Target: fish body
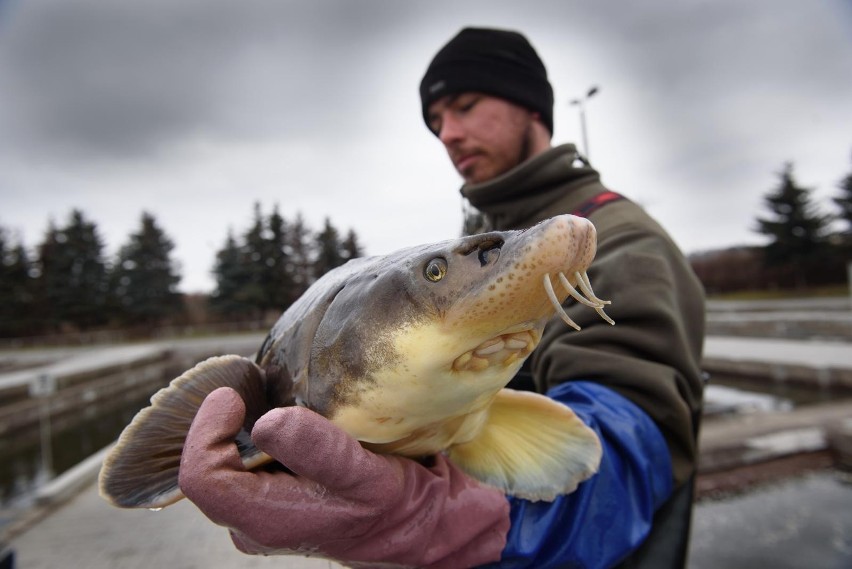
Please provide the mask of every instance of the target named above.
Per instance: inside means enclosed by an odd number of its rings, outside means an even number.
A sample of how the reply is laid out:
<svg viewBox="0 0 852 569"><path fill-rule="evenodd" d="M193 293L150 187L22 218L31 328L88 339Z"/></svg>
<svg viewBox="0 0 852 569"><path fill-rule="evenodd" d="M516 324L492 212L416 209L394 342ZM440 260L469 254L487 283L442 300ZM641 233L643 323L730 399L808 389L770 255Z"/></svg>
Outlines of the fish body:
<svg viewBox="0 0 852 569"><path fill-rule="evenodd" d="M246 425L237 443L247 469L272 460L254 447L249 436L254 421L273 407L302 405L323 415L373 451L418 458L443 451L467 473L512 495L535 500L550 500L573 489L596 471L602 452L597 436L567 407L537 394L504 389L540 340L544 326L556 313L573 326L560 305L569 295L603 314L603 302L592 293L585 271L594 258L596 243L594 226L584 219L566 215L549 219L526 231L494 232L404 249L386 256L355 259L323 276L279 318L253 361L237 356L223 356L203 361L156 394L122 434L103 466L100 478L101 494L116 506L158 508L182 498L176 481L183 441L196 410L207 394L221 385L235 388L247 403Z"/></svg>

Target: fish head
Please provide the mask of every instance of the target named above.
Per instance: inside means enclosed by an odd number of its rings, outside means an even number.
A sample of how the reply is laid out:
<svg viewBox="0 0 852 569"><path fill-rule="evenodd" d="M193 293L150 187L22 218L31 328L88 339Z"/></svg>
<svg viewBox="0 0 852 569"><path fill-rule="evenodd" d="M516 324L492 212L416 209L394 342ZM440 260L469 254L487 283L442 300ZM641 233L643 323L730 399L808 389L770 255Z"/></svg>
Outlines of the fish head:
<svg viewBox="0 0 852 569"><path fill-rule="evenodd" d="M309 382L302 403L332 418L362 441L385 442L444 418L462 416L487 405L493 396L509 382L538 343L545 325L569 295L568 289L578 285L594 257L597 242L594 226L585 219L563 214L524 231L493 232L406 249L387 256L364 260L348 268L320 322L311 349Z"/></svg>

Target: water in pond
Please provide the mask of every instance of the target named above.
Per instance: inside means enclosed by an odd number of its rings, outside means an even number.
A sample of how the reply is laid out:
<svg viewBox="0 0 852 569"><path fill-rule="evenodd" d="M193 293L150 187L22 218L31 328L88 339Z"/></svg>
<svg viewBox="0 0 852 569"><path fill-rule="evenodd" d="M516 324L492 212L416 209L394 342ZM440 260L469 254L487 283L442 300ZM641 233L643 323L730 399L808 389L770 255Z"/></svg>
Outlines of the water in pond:
<svg viewBox="0 0 852 569"><path fill-rule="evenodd" d="M52 464L51 473L45 467L41 445L41 432L37 425L28 432L5 436L0 443L0 508L26 506L31 502L34 491L54 477L59 475L114 441L138 410L149 404L150 393L144 393L129 400L105 401L94 403L76 413L60 417L53 417L50 421L50 450L49 459Z"/></svg>
<svg viewBox="0 0 852 569"><path fill-rule="evenodd" d="M852 397L852 393L839 391L817 386L806 386L782 382L713 375L705 390L705 413L709 415L736 414L760 412L787 411L799 406L833 401L845 397Z"/></svg>

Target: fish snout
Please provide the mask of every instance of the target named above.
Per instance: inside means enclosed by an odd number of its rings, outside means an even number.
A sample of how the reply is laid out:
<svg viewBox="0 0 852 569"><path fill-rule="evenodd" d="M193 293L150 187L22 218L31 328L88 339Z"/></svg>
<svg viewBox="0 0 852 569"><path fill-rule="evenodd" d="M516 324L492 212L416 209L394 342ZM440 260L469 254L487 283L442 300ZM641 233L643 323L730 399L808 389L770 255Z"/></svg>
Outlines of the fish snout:
<svg viewBox="0 0 852 569"><path fill-rule="evenodd" d="M567 324L578 331L580 327L567 314L561 304L569 296L578 302L595 310L601 318L611 324L615 323L603 310L611 301L600 299L594 292L586 271L593 261L596 251L596 231L594 225L587 219L571 215L563 215L548 220L542 230L544 234L541 239L556 251L562 249L565 256L561 266L544 274L542 281L544 290L556 314Z"/></svg>
<svg viewBox="0 0 852 569"><path fill-rule="evenodd" d="M490 340L502 331L526 322L528 328L540 328L556 313L565 318L561 303L570 296L602 314L602 309L608 303L593 294L586 272L594 257L596 249L596 231L593 224L586 219L570 215L561 215L545 221L525 231L483 234L461 252L466 256L476 252L482 267L489 267L488 278L478 279L472 293L456 303L452 312L445 318L445 322L456 329L477 330L477 334L469 335ZM481 348L479 358L492 363L496 358L487 353L489 346L470 346L472 356ZM465 356L456 361L455 367L466 369L486 364L474 359L472 365ZM502 361L515 355L512 351Z"/></svg>
<svg viewBox="0 0 852 569"><path fill-rule="evenodd" d="M550 266L549 272L559 271L569 274L586 271L593 261L596 251L596 230L594 225L586 218L565 214L543 221L540 227L540 235L537 239L539 249L548 257L542 261Z"/></svg>

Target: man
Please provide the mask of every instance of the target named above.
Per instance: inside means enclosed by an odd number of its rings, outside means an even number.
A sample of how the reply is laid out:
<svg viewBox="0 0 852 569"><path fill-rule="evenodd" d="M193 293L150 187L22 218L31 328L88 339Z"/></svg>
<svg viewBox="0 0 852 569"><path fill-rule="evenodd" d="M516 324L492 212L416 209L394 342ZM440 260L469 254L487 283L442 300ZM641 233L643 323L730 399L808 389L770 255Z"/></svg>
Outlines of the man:
<svg viewBox="0 0 852 569"><path fill-rule="evenodd" d="M562 322L550 323L525 372L536 389L569 406L598 433L605 451L599 473L570 494L545 503L508 498L466 476L440 455L429 464L369 453L323 418L302 408L277 409L260 418L251 436L258 447L288 466L295 474L243 471L232 442L243 422L244 406L234 392L219 389L204 401L187 439L181 471L181 489L214 521L230 528L237 548L250 553L311 553L355 565L466 567L490 563L516 567L682 567L687 543L701 394L699 361L703 332L703 293L684 259L665 232L634 203L606 190L570 144L551 148L553 94L543 65L529 42L519 34L502 30L464 29L441 49L429 66L421 84L422 114L431 131L438 136L465 182L462 192L495 229L523 228L559 213L587 215L598 229L598 257L589 272L600 296L614 299L609 311L617 326L601 325L585 311L567 311L584 330L570 332Z"/></svg>
<svg viewBox="0 0 852 569"><path fill-rule="evenodd" d="M704 326L704 299L701 285L665 231L634 203L604 188L598 175L570 144L551 147L553 96L544 65L525 37L510 31L468 28L463 30L436 54L422 81L420 89L424 121L443 144L465 184L461 192L485 217L488 227L499 230L524 228L563 212L582 215L594 222L598 233L598 256L588 272L598 295L614 301L607 310L618 324L612 328L581 310L567 311L584 328L577 333L556 322L550 325L526 369L542 393L576 379L590 380L609 388L640 407L653 421L667 442L675 492L657 517L652 538L630 559L631 566L672 567L684 565L691 508L691 491L697 456L696 442L702 395L700 360Z"/></svg>

